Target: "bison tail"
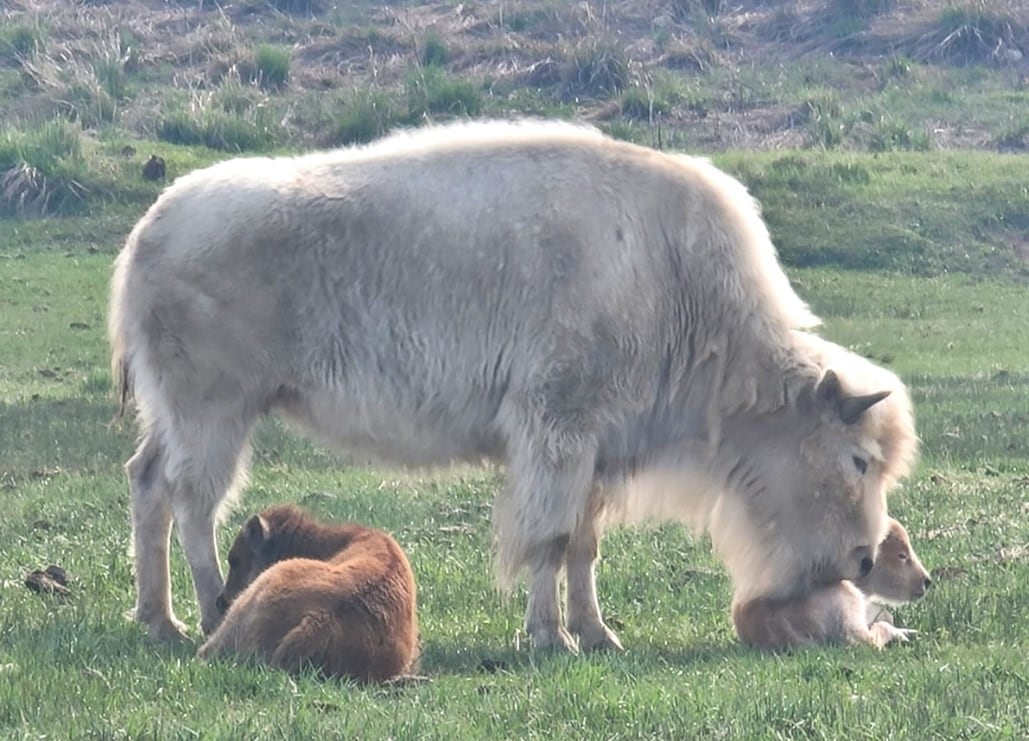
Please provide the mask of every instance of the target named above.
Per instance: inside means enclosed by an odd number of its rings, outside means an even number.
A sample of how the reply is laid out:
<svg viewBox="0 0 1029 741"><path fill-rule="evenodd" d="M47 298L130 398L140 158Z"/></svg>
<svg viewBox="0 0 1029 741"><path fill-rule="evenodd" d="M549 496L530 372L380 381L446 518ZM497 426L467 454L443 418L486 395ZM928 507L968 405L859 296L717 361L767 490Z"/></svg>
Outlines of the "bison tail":
<svg viewBox="0 0 1029 741"><path fill-rule="evenodd" d="M129 271L135 234L135 229L129 240L129 245L116 259L109 300L107 329L111 352L111 362L110 367L113 390L120 404L115 419L122 417L130 404L134 404L131 344L126 320L134 313L128 310L127 301Z"/></svg>
<svg viewBox="0 0 1029 741"><path fill-rule="evenodd" d="M126 358L119 353L115 353L112 358L112 375L115 394L119 402L116 418L123 417L128 406L134 403L134 397L130 369Z"/></svg>

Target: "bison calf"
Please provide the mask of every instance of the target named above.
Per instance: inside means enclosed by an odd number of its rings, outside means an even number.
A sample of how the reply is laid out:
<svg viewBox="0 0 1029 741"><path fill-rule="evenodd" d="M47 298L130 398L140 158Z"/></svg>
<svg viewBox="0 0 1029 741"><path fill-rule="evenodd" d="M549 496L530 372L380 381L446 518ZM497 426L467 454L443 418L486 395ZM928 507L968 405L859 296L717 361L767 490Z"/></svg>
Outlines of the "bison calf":
<svg viewBox="0 0 1029 741"><path fill-rule="evenodd" d="M733 618L738 635L744 642L761 648L781 649L799 645L833 642L864 643L880 648L895 640L905 641L914 631L896 627L886 620L876 620L870 604L904 604L922 597L932 581L913 549L906 529L896 520L891 518L887 535L879 546L875 563L866 575L854 582L844 581L819 589L801 598L790 600L757 599L734 607Z"/></svg>
<svg viewBox="0 0 1029 741"><path fill-rule="evenodd" d="M229 575L217 605L227 612L222 623L197 653L202 659L229 654L257 658L291 672L310 665L330 677L348 677L363 681L383 681L407 672L414 661L417 647L416 587L406 555L394 539L384 532L354 524L324 525L293 505L274 506L248 519L229 552Z"/></svg>

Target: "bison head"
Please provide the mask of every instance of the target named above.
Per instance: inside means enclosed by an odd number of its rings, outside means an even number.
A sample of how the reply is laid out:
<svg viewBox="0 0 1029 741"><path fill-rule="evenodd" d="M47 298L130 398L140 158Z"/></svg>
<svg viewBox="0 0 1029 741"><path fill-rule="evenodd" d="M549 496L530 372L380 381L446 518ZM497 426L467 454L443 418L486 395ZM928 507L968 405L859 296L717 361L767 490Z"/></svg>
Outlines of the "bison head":
<svg viewBox="0 0 1029 741"><path fill-rule="evenodd" d="M854 357L844 369L867 388L853 391L830 369L785 406L757 420L751 417L732 434L738 442L739 462L732 465L727 483L733 491L715 514L711 533L736 582L736 600L797 594L844 579L859 580L873 569L877 548L887 531L886 493L907 470L916 446L909 396L900 381L889 372L874 366Z"/></svg>

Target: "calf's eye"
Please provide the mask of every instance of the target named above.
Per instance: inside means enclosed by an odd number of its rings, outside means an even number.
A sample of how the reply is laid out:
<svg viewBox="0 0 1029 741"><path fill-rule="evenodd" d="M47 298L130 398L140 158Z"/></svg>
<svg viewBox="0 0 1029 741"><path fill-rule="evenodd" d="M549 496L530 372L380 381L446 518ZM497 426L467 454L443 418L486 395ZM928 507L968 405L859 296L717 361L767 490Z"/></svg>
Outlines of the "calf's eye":
<svg viewBox="0 0 1029 741"><path fill-rule="evenodd" d="M867 467L867 461L857 456L853 456L852 460L856 468L861 475L865 474Z"/></svg>

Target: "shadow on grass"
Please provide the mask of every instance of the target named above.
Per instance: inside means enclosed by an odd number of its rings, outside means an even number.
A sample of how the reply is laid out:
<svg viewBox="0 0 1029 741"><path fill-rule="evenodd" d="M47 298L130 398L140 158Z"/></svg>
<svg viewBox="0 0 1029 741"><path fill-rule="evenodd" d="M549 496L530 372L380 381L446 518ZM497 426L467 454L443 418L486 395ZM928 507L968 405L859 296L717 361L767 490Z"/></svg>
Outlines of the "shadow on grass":
<svg viewBox="0 0 1029 741"><path fill-rule="evenodd" d="M428 675L483 676L504 673L520 673L540 669L560 669L580 663L599 665L610 665L690 667L709 665L749 654L751 650L736 642L713 641L675 647L642 644L628 646L624 652L600 652L575 655L551 651L538 651L524 647L495 648L484 645L464 644L432 640L424 645L420 660L420 672Z"/></svg>

